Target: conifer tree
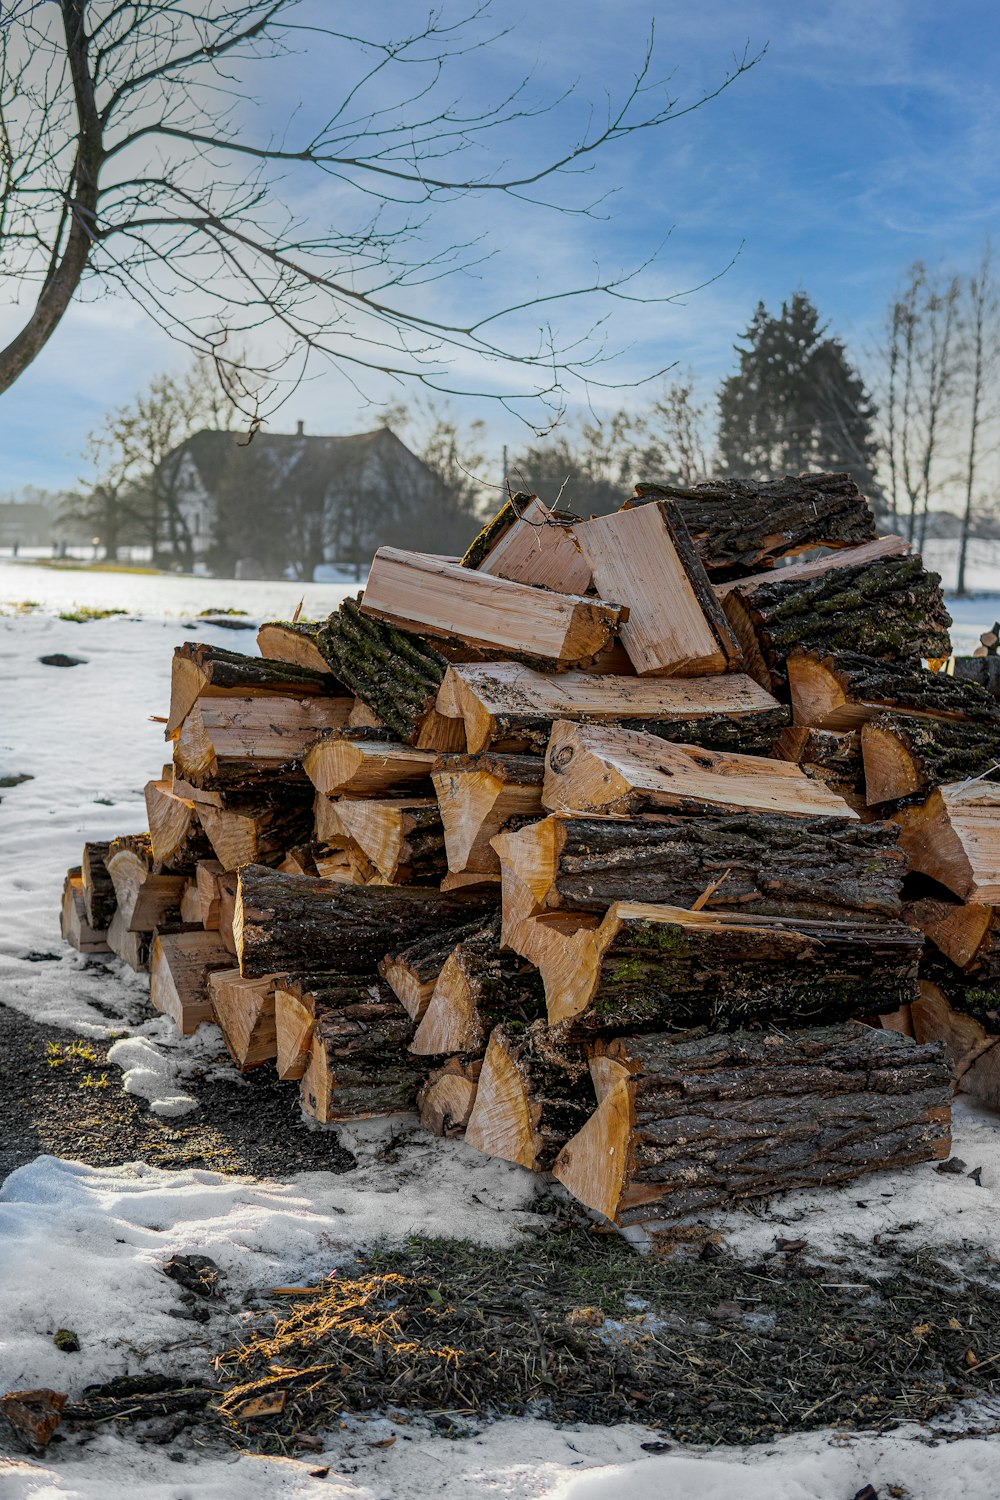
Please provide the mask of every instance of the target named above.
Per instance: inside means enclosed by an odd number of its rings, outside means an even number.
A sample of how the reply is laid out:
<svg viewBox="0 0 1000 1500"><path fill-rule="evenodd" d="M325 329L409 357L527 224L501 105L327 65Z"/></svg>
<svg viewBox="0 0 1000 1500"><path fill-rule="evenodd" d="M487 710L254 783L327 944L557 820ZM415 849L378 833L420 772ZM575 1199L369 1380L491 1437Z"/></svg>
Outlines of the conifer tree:
<svg viewBox="0 0 1000 1500"><path fill-rule="evenodd" d="M829 336L811 299L798 291L775 318L761 301L742 339L747 347L736 346L740 370L723 381L719 397L719 452L724 472L734 476L762 477L809 471L850 471L859 485L870 493L875 487L875 406L861 379L850 364L842 341Z"/></svg>

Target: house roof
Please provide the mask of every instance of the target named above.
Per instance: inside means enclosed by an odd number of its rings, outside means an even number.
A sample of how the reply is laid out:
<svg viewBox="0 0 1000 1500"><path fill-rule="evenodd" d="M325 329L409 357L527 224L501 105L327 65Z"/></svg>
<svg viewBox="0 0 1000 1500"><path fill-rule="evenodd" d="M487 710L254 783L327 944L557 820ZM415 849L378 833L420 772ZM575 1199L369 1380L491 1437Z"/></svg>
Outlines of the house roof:
<svg viewBox="0 0 1000 1500"><path fill-rule="evenodd" d="M341 436L330 435L258 433L249 445L241 432L204 429L194 434L173 451L186 453L194 463L205 488L210 493L216 490L234 450L239 448L244 459L259 455L260 460L280 463L289 473L304 461L311 468L318 464L332 473L343 467L354 465L369 452L388 445L397 446L406 452L413 463L426 467L387 426L369 432Z"/></svg>

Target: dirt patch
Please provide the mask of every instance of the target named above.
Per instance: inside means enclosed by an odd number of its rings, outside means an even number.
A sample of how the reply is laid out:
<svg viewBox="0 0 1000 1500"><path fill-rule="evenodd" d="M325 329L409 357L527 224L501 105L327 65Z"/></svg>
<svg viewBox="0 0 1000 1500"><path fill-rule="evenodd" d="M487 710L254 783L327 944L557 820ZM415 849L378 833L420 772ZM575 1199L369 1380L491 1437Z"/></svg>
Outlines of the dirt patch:
<svg viewBox="0 0 1000 1500"><path fill-rule="evenodd" d="M926 1253L875 1246L876 1263L813 1264L800 1253L777 1253L754 1265L727 1256L642 1259L616 1239L571 1229L507 1252L426 1240L346 1266L321 1294L271 1306L220 1361L220 1377L229 1390L215 1411L237 1445L267 1452L292 1452L298 1439L336 1426L343 1413L376 1410L447 1414L451 1422L528 1413L558 1421L600 1423L631 1421L659 1427L670 1442L746 1444L816 1427L879 1428L943 1417L962 1399L993 1392L1000 1381L995 1352L1000 1296L992 1261L969 1262L962 1277Z"/></svg>
<svg viewBox="0 0 1000 1500"><path fill-rule="evenodd" d="M199 1167L230 1174L280 1177L306 1170L349 1171L356 1165L353 1155L340 1145L335 1131L311 1129L301 1119L297 1084L281 1083L267 1064L241 1078L223 1052L219 1057L229 1065L207 1076L185 1075L184 1088L200 1102L200 1112L172 1120L152 1115L144 1101L123 1092L121 1071L107 1060L107 1044L38 1024L8 1008L0 1005L0 1055L3 1059L3 1091L0 1106L0 1182L14 1169L45 1153L103 1167L139 1159L162 1168Z"/></svg>

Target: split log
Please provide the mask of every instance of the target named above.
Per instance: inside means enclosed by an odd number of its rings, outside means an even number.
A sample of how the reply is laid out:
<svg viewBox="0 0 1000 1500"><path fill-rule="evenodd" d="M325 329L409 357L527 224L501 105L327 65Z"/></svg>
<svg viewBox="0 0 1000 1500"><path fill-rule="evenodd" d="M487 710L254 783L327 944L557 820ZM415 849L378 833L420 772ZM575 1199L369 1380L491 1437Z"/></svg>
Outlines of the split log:
<svg viewBox="0 0 1000 1500"><path fill-rule="evenodd" d="M394 625L470 645L568 666L589 660L610 643L626 613L619 604L535 588L394 548L384 546L376 552L361 606L362 613Z"/></svg>
<svg viewBox="0 0 1000 1500"><path fill-rule="evenodd" d="M322 662L327 670L337 675L390 733L406 743L418 744L425 732L432 741L424 748L437 748L434 699L448 664L447 658L429 642L412 632L392 627L362 614L357 601L349 598L325 623L310 626L264 625L257 638L262 650L274 650L287 660Z"/></svg>
<svg viewBox="0 0 1000 1500"><path fill-rule="evenodd" d="M937 787L926 802L900 810L892 816L900 828L900 843L912 870L926 874L954 893L961 900L993 905L1000 904L1000 786L984 782Z"/></svg>
<svg viewBox="0 0 1000 1500"><path fill-rule="evenodd" d="M277 978L274 993L276 1045L276 1071L281 1080L301 1080L307 1068L315 1018L315 995L308 976L285 976ZM357 980L360 988L364 981Z"/></svg>
<svg viewBox="0 0 1000 1500"><path fill-rule="evenodd" d="M219 901L219 922L218 929L221 940L229 953L235 957L237 952L234 930L236 901L238 889L238 875L234 872L223 872L218 879Z"/></svg>
<svg viewBox="0 0 1000 1500"><path fill-rule="evenodd" d="M314 1011L308 1061L300 1086L304 1111L321 1123L412 1110L425 1072L409 1055L407 1049L413 1028L410 1018L384 985L352 976L323 975L308 983L306 993Z"/></svg>
<svg viewBox="0 0 1000 1500"><path fill-rule="evenodd" d="M448 758L431 777L440 811L448 869L451 874L477 874L499 878L500 864L490 841L514 818L537 816L540 812L544 762L538 757L507 755L484 755L474 759Z"/></svg>
<svg viewBox="0 0 1000 1500"><path fill-rule="evenodd" d="M849 651L833 655L795 650L786 659L795 724L835 730L853 730L885 711L910 716L957 720L1000 725L1000 707L984 689L909 663L887 663Z"/></svg>
<svg viewBox="0 0 1000 1500"><path fill-rule="evenodd" d="M208 975L208 988L214 1019L219 1026L228 1051L241 1072L248 1071L276 1057L275 1006L274 994L277 976L271 975L252 980L243 979L237 969L221 969Z"/></svg>
<svg viewBox="0 0 1000 1500"><path fill-rule="evenodd" d="M927 897L923 897L906 904L903 918L923 934L958 968L969 974L982 972L991 980L1000 981L1000 911L994 906L970 902L962 903Z"/></svg>
<svg viewBox="0 0 1000 1500"><path fill-rule="evenodd" d="M335 961L339 972L373 972L381 958L401 945L433 930L462 924L490 908L492 898L474 892L449 895L427 887L355 887L302 876L283 875L262 866L247 866L239 874L233 930L242 975L255 978L267 973L300 971L323 972Z"/></svg>
<svg viewBox="0 0 1000 1500"><path fill-rule="evenodd" d="M990 774L993 780L1000 769L1000 724L978 723L956 720L928 719L890 714L882 714L862 725L861 736L867 802L872 805L928 793L934 787Z"/></svg>
<svg viewBox="0 0 1000 1500"><path fill-rule="evenodd" d="M403 783L418 782L428 778L438 759L434 752L415 749L401 743L368 740L338 735L318 740L306 754L303 763L305 771L316 790L328 796L370 796L394 790Z"/></svg>
<svg viewBox="0 0 1000 1500"><path fill-rule="evenodd" d="M827 818L801 818L756 812L694 816L648 815L638 820L555 815L500 836L493 843L498 856L530 889L538 912L554 910L603 913L616 901L642 898L648 902L690 908L700 901L703 909L826 920L848 917L871 920L900 918L905 860L897 847L898 833L894 825Z"/></svg>
<svg viewBox="0 0 1000 1500"><path fill-rule="evenodd" d="M113 843L106 862L116 896L116 914L120 919L122 932L151 934L157 927L176 924L180 919L180 902L187 880L184 874L160 873L153 860L151 847L147 853L141 846L118 847Z"/></svg>
<svg viewBox="0 0 1000 1500"><path fill-rule="evenodd" d="M220 900L219 877L223 872L223 867L217 859L199 861L196 870L196 883L200 905L200 921L205 930L219 930L220 922Z"/></svg>
<svg viewBox="0 0 1000 1500"><path fill-rule="evenodd" d="M940 1042L960 1089L965 1075L981 1056L1000 1043L996 1022L990 1028L978 1017L955 1008L939 985L922 979L919 985L919 995L910 1006L915 1038L921 1043Z"/></svg>
<svg viewBox="0 0 1000 1500"><path fill-rule="evenodd" d="M433 798L394 799L345 798L337 804L340 824L382 876L392 884L429 883L439 881L448 869L441 815L437 800Z"/></svg>
<svg viewBox="0 0 1000 1500"><path fill-rule="evenodd" d="M171 740L197 701L204 696L289 696L303 699L319 695L347 695L347 690L326 671L317 671L283 661L248 656L203 643L185 643L175 649L172 663L170 705L164 737Z"/></svg>
<svg viewBox="0 0 1000 1500"><path fill-rule="evenodd" d="M596 589L602 596L627 603L629 612L619 629L620 640L639 675L695 676L728 671L739 664L741 649L722 611L676 504L662 500L579 523L574 529L575 538L591 569Z"/></svg>
<svg viewBox="0 0 1000 1500"><path fill-rule="evenodd" d="M741 479L709 482L691 487L651 484L636 485L638 501L673 500L681 513L702 562L714 582L773 567L776 560L817 547L852 547L877 540L874 519L867 501L848 473L795 475L763 482Z"/></svg>
<svg viewBox="0 0 1000 1500"><path fill-rule="evenodd" d="M202 926L201 916L202 906L201 898L195 879L187 878L182 891L179 906L180 921L182 925L191 925Z"/></svg>
<svg viewBox="0 0 1000 1500"><path fill-rule="evenodd" d="M554 721L608 722L668 739L767 754L777 734L787 723L787 710L748 677L737 674L699 678L626 678L577 672L545 674L516 663L458 664L450 668L438 699L462 718L468 751L473 755L490 747L502 751L544 753Z"/></svg>
<svg viewBox="0 0 1000 1500"><path fill-rule="evenodd" d="M860 557L851 567L845 564L855 554L872 550L864 547L826 557L817 563L798 565L726 585L722 604L726 618L743 650L744 670L770 691L782 694L787 686L786 659L795 647L833 653L847 649L876 658L899 660L947 657L950 653L950 616L945 607L938 574L927 572L919 556L896 556L873 561Z"/></svg>
<svg viewBox="0 0 1000 1500"><path fill-rule="evenodd" d="M474 567L480 572L525 584L545 587L565 594L582 595L589 591L592 581L591 570L574 537L574 522L580 518L564 513L555 513L537 497L516 497L505 502L499 514L472 543L462 560L462 566ZM481 540L488 532L492 535L489 544ZM479 556L479 561L468 561L473 556Z"/></svg>
<svg viewBox="0 0 1000 1500"><path fill-rule="evenodd" d="M490 1156L498 1157L539 1172L550 1170L567 1141L583 1127L593 1106L586 1059L582 1049L559 1041L541 1021L518 1031L501 1024L492 1031L480 1073L474 1103L465 1133L466 1143Z"/></svg>
<svg viewBox="0 0 1000 1500"><path fill-rule="evenodd" d="M83 847L81 862L82 891L87 922L91 928L103 931L107 929L114 914L115 906L114 888L105 863L110 847L109 842L86 842Z"/></svg>
<svg viewBox="0 0 1000 1500"><path fill-rule="evenodd" d="M708 812L756 810L805 817L822 816L857 817L841 798L788 762L712 751L701 747L664 741L651 735L605 726L594 726L560 721L554 725L547 754L542 803L546 810L632 814L658 808Z"/></svg>
<svg viewBox="0 0 1000 1500"><path fill-rule="evenodd" d="M174 745L174 764L180 774L196 788L219 791L254 790L263 781L278 778L284 783L297 773L301 779L300 762L308 748L325 733L344 727L353 701L346 697L299 699L287 698L234 697L201 699L186 716Z"/></svg>
<svg viewBox="0 0 1000 1500"><path fill-rule="evenodd" d="M463 1136L475 1102L482 1059L449 1058L444 1066L431 1072L417 1093L417 1108L422 1127L437 1137L450 1139Z"/></svg>
<svg viewBox="0 0 1000 1500"><path fill-rule="evenodd" d="M164 780L147 782L144 791L153 860L176 873L193 873L199 859L210 856L212 852L198 816L196 804L173 793L170 783Z"/></svg>
<svg viewBox="0 0 1000 1500"><path fill-rule="evenodd" d="M111 952L107 931L93 928L88 919L84 894L82 873L79 866L69 870L65 878L62 895L60 924L62 938L80 952L94 954Z"/></svg>
<svg viewBox="0 0 1000 1500"><path fill-rule="evenodd" d="M605 1033L629 1029L677 1030L706 1025L718 1030L784 1017L797 1024L836 1020L895 1010L913 998L922 938L904 923L794 919L700 911L636 902L615 902L598 926L577 925L559 913L531 918L533 958L542 975L550 1025L571 1022L576 1033Z"/></svg>
<svg viewBox="0 0 1000 1500"><path fill-rule="evenodd" d="M313 830L313 801L310 787L293 784L270 796L246 797L229 797L224 808L199 806L199 820L219 862L224 870L234 870L245 864L271 864L280 861L286 850L308 840Z"/></svg>
<svg viewBox="0 0 1000 1500"><path fill-rule="evenodd" d="M171 1017L183 1035L192 1035L201 1023L213 1019L212 1002L208 987L208 976L213 970L231 967L231 957L216 933L192 930L172 933L157 933L153 939L150 960L150 1000L155 1009Z"/></svg>
<svg viewBox="0 0 1000 1500"><path fill-rule="evenodd" d="M527 1023L544 1015L544 996L540 977L534 968L500 946L500 918L493 919L475 933L461 939L444 963L412 1042L412 1053L421 1056L482 1052L493 1027L500 1022Z"/></svg>
<svg viewBox="0 0 1000 1500"><path fill-rule="evenodd" d="M938 1044L921 1046L893 1032L849 1024L787 1032L733 1032L680 1040L667 1036L636 1036L611 1042L593 1064L599 1107L581 1131L567 1144L554 1166L554 1175L582 1202L622 1226L668 1221L784 1191L833 1185L872 1172L948 1157L950 1149L950 1076Z"/></svg>
<svg viewBox="0 0 1000 1500"><path fill-rule="evenodd" d="M425 1013L439 975L458 944L480 931L483 925L482 920L477 918L473 922L432 931L414 942L407 941L404 946L382 958L378 966L378 972L392 990L414 1022L419 1022Z"/></svg>
<svg viewBox="0 0 1000 1500"><path fill-rule="evenodd" d="M335 677L335 669L322 645L326 623L271 621L262 624L257 633L257 642L262 658L281 662Z"/></svg>
<svg viewBox="0 0 1000 1500"><path fill-rule="evenodd" d="M821 780L835 793L843 799L858 816L866 820L872 817L865 794L860 731L832 731L792 725L782 731L774 741L772 753L776 758L789 760L801 766L809 777Z"/></svg>

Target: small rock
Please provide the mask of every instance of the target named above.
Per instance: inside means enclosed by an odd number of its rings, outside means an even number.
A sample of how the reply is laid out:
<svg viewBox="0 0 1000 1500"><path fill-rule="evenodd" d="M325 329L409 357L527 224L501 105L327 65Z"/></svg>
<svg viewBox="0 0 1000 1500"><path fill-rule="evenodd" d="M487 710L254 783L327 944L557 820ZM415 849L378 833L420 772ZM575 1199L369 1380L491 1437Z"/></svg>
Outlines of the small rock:
<svg viewBox="0 0 1000 1500"><path fill-rule="evenodd" d="M871 1484L865 1484L855 1495L854 1500L879 1500L878 1493Z"/></svg>
<svg viewBox="0 0 1000 1500"><path fill-rule="evenodd" d="M175 1254L164 1263L162 1268L165 1275L178 1283L187 1290L201 1297L209 1298L218 1295L218 1284L221 1273L217 1264L207 1256L195 1254Z"/></svg>
<svg viewBox="0 0 1000 1500"><path fill-rule="evenodd" d="M803 1239L788 1239L777 1237L775 1243L778 1251L787 1255L799 1253L807 1248L807 1241Z"/></svg>
<svg viewBox="0 0 1000 1500"><path fill-rule="evenodd" d="M16 773L0 777L0 788L10 789L23 783L34 779L33 775L26 773Z"/></svg>
<svg viewBox="0 0 1000 1500"><path fill-rule="evenodd" d="M954 1175L960 1175L966 1171L966 1164L961 1158L953 1157L945 1161L937 1164L934 1169L936 1173Z"/></svg>
<svg viewBox="0 0 1000 1500"><path fill-rule="evenodd" d="M38 658L40 663L48 666L66 668L87 664L87 659L73 657L64 653L55 653Z"/></svg>
<svg viewBox="0 0 1000 1500"><path fill-rule="evenodd" d="M78 1352L81 1346L78 1336L73 1330L61 1328L56 1331L53 1341L57 1348L64 1352Z"/></svg>
<svg viewBox="0 0 1000 1500"><path fill-rule="evenodd" d="M38 1388L8 1392L0 1401L0 1411L21 1438L37 1451L44 1451L60 1423L62 1411L68 1399L68 1394L45 1388Z"/></svg>
<svg viewBox="0 0 1000 1500"><path fill-rule="evenodd" d="M967 1173L968 1177L972 1179L978 1187L982 1187L981 1176L983 1170L982 1166L978 1166Z"/></svg>

